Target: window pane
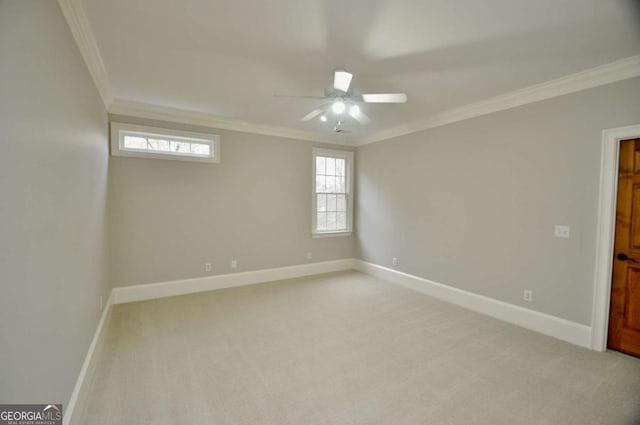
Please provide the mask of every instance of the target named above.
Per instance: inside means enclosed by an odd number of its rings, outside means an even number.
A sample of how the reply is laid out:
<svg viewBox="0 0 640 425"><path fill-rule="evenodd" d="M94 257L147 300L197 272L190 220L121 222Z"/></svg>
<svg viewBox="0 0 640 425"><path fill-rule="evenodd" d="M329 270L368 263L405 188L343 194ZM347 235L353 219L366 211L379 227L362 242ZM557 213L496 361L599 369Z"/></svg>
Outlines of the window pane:
<svg viewBox="0 0 640 425"><path fill-rule="evenodd" d="M327 210L327 195L319 194L317 196L317 211L320 212L326 212Z"/></svg>
<svg viewBox="0 0 640 425"><path fill-rule="evenodd" d="M317 215L317 221L316 226L317 224L317 230L327 230L326 220L327 222L326 215L327 213L322 212L318 212Z"/></svg>
<svg viewBox="0 0 640 425"><path fill-rule="evenodd" d="M326 184L325 188L326 192L332 193L335 192L336 187L335 186L335 177L331 176L327 176L326 179Z"/></svg>
<svg viewBox="0 0 640 425"><path fill-rule="evenodd" d="M206 159L212 162L219 162L215 156L218 144L217 136L213 135L209 139L204 133L202 138L197 138L186 135L178 135L154 133L147 133L141 130L134 130L116 129L114 126L114 130L118 132L119 141L115 155L126 155L123 151L128 151L132 152L132 156L151 157L159 158L159 153L164 157L175 156L185 160L195 159L196 160Z"/></svg>
<svg viewBox="0 0 640 425"><path fill-rule="evenodd" d="M326 195L327 197L327 211L335 212L336 210L336 196L338 195Z"/></svg>
<svg viewBox="0 0 640 425"><path fill-rule="evenodd" d="M346 221L346 213L342 212L338 212L340 213L337 213L337 229L341 230L345 230L347 228Z"/></svg>
<svg viewBox="0 0 640 425"><path fill-rule="evenodd" d="M139 149L146 150L147 148L147 142L146 138L142 137L126 136L124 136L124 147L130 149Z"/></svg>
<svg viewBox="0 0 640 425"><path fill-rule="evenodd" d="M335 192L338 193L346 193L346 190L345 177L336 177L335 180L336 185L335 188Z"/></svg>
<svg viewBox="0 0 640 425"><path fill-rule="evenodd" d="M159 151L166 152L170 152L171 150L171 146L170 141L169 141L165 139L154 139L148 138L149 144L149 150Z"/></svg>
<svg viewBox="0 0 640 425"><path fill-rule="evenodd" d="M335 175L335 171L336 167L335 165L336 161L335 158L331 158L327 157L326 160L326 175Z"/></svg>
<svg viewBox="0 0 640 425"><path fill-rule="evenodd" d="M344 176L345 174L345 159L341 159L337 158L336 160L335 158L336 164L335 163L336 169L336 173L334 173L338 176Z"/></svg>
<svg viewBox="0 0 640 425"><path fill-rule="evenodd" d="M171 151L171 142L168 140L164 140L160 139L159 142L159 150L169 152Z"/></svg>
<svg viewBox="0 0 640 425"><path fill-rule="evenodd" d="M314 162L315 174L315 188L314 219L315 225L314 232L322 233L339 232L345 232L349 230L350 214L350 198L347 176L351 162L351 154L336 152L328 152L323 155L321 150L315 150Z"/></svg>
<svg viewBox="0 0 640 425"><path fill-rule="evenodd" d="M326 174L325 171L326 170L325 165L325 157L316 156L316 175L322 175Z"/></svg>
<svg viewBox="0 0 640 425"><path fill-rule="evenodd" d="M170 144L172 153L173 152L179 152L190 153L191 147L190 148L190 143L186 142L175 141L171 141Z"/></svg>
<svg viewBox="0 0 640 425"><path fill-rule="evenodd" d="M346 195L337 195L337 206L336 211L341 212L346 212Z"/></svg>
<svg viewBox="0 0 640 425"><path fill-rule="evenodd" d="M211 154L211 149L210 145L193 143L192 145L191 143L191 153L199 155L203 155L208 156Z"/></svg>
<svg viewBox="0 0 640 425"><path fill-rule="evenodd" d="M158 140L156 139L147 139L147 148L150 150L158 150Z"/></svg>
<svg viewBox="0 0 640 425"><path fill-rule="evenodd" d="M326 214L326 226L327 230L335 230L336 228L337 220L336 213L334 212L329 212L327 213Z"/></svg>

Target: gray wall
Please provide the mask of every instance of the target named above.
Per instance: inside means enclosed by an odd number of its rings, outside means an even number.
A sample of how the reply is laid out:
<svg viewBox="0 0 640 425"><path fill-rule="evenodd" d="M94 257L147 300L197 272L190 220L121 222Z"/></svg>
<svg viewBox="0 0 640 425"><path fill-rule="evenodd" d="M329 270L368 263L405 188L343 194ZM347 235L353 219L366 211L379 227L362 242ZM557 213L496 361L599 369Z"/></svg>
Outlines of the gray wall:
<svg viewBox="0 0 640 425"><path fill-rule="evenodd" d="M391 267L391 257L398 257L400 270L448 285L585 324L590 324L591 319L601 135L603 129L640 123L640 79L629 80L365 146L359 149L356 158L358 256L364 260ZM571 239L553 238L555 224L571 225ZM534 290L534 300L529 304L522 299L524 289Z"/></svg>
<svg viewBox="0 0 640 425"><path fill-rule="evenodd" d="M99 295L107 296L110 289L106 211L108 146L107 141L107 115L57 3L50 0L0 0L0 345L0 403L67 403L99 319Z"/></svg>
<svg viewBox="0 0 640 425"><path fill-rule="evenodd" d="M111 121L152 125L193 131L212 132L221 135L221 163L217 164L119 157L112 157L110 162L113 277L114 286L123 286L293 265L354 257L355 237L311 238L311 142L174 124L111 115ZM238 268L234 270L229 266L232 259L238 260ZM212 262L212 272L205 272L205 262ZM307 260L306 252L312 252L313 260Z"/></svg>

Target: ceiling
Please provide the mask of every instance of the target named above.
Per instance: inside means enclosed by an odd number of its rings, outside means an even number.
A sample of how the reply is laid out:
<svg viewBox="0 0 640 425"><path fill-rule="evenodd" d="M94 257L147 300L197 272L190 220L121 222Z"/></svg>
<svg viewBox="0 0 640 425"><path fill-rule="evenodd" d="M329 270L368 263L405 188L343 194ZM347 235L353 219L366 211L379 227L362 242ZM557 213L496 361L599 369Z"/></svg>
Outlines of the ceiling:
<svg viewBox="0 0 640 425"><path fill-rule="evenodd" d="M299 119L320 104L319 100L279 98L273 94L321 95L331 86L333 69L344 68L355 74L352 85L356 92L407 92L407 105L363 105L363 109L372 119L371 125L347 124L355 136L364 137L478 101L639 54L640 50L639 16L631 1L615 0L338 0L84 0L87 17L105 66L113 99L210 114L219 118L328 134L333 126L314 120L303 124Z"/></svg>

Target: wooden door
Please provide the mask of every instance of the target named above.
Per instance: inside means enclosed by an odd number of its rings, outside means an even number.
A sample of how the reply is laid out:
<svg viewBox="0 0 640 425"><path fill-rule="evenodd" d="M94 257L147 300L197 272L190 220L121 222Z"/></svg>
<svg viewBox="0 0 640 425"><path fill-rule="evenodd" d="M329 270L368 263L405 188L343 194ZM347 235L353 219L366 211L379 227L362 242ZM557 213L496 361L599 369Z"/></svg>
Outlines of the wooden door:
<svg viewBox="0 0 640 425"><path fill-rule="evenodd" d="M620 150L616 222L611 298L609 321L608 338L608 346L613 349L640 357L640 139L621 141Z"/></svg>

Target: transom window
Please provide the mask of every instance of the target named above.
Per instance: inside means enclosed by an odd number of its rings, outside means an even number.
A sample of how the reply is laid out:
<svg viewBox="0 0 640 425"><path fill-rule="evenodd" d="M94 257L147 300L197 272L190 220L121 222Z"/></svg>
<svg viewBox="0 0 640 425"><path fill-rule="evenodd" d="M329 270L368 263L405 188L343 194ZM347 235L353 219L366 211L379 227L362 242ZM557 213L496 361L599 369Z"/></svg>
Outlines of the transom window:
<svg viewBox="0 0 640 425"><path fill-rule="evenodd" d="M313 202L313 235L349 233L352 231L352 206L353 202L352 177L353 152L320 149L313 149L313 185L314 189Z"/></svg>
<svg viewBox="0 0 640 425"><path fill-rule="evenodd" d="M130 156L166 159L176 159L190 161L219 162L219 136L212 134L187 132L168 129L117 123L112 123L111 127L112 135L112 154L118 156Z"/></svg>

